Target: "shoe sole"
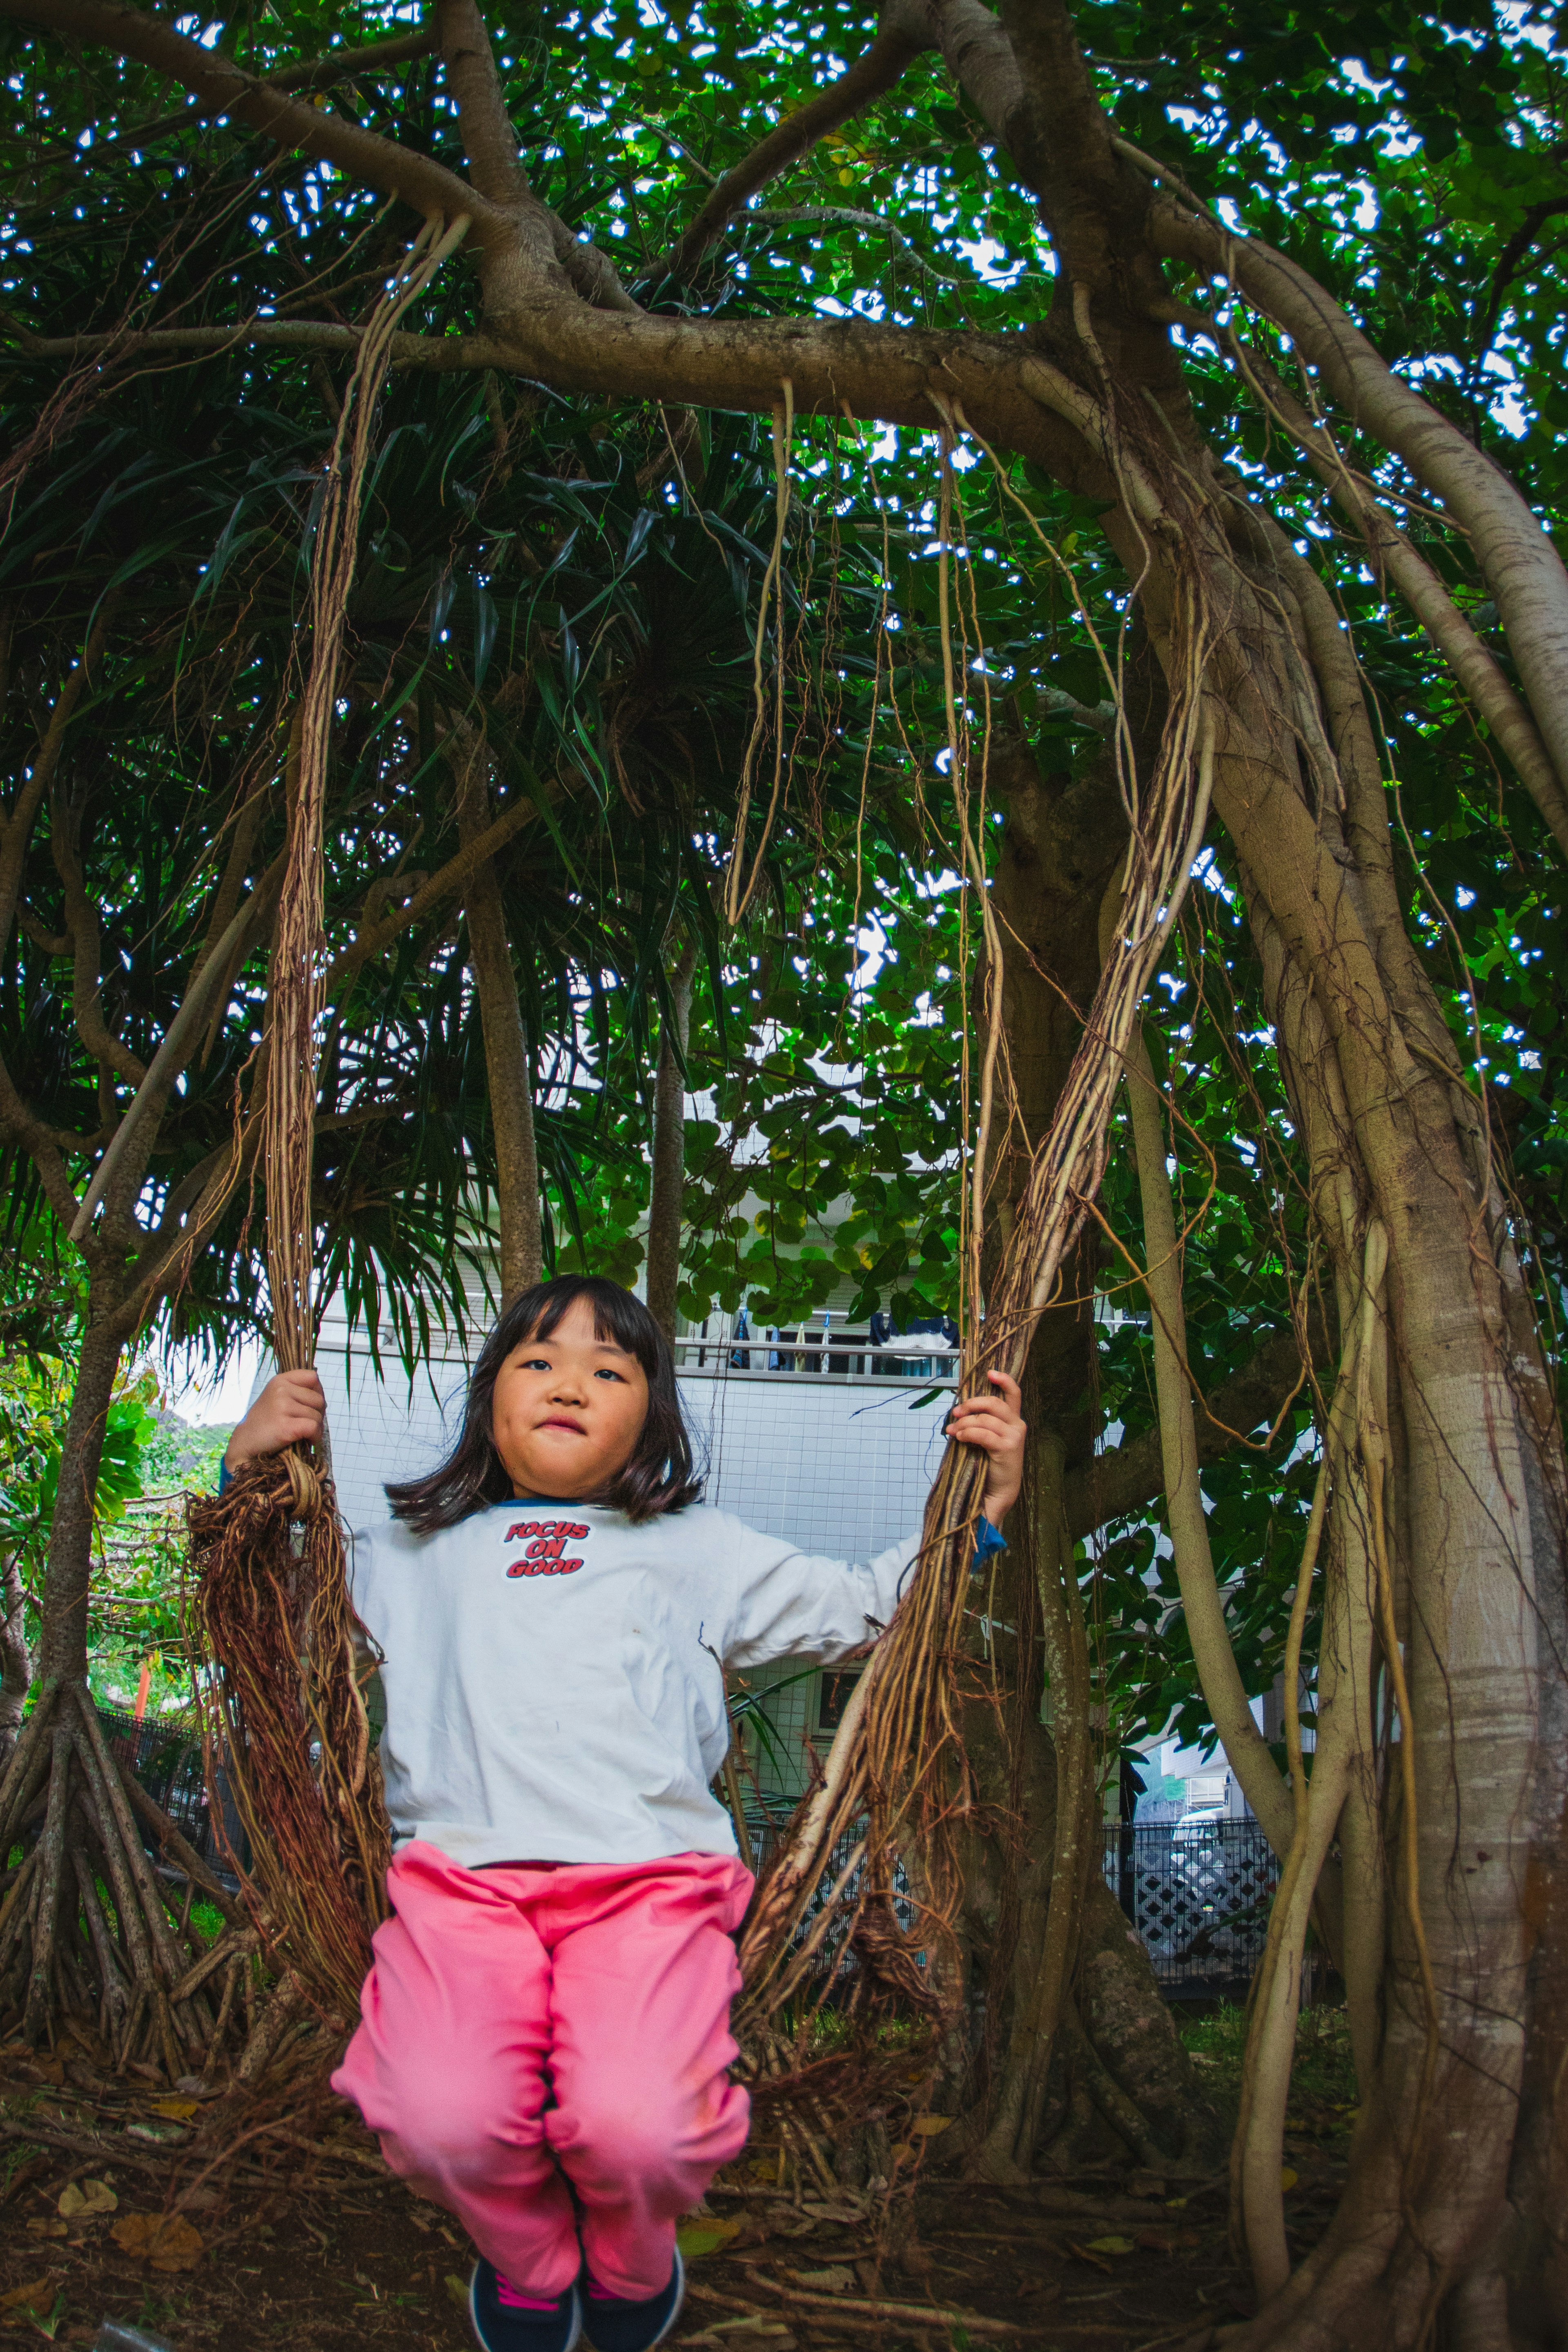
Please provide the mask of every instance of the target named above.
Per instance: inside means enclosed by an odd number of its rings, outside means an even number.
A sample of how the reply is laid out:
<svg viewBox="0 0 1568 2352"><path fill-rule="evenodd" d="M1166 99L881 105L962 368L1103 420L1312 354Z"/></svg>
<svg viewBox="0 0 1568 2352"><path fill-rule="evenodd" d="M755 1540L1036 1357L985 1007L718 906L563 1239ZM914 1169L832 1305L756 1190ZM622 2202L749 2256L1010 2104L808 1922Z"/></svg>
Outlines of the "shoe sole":
<svg viewBox="0 0 1568 2352"><path fill-rule="evenodd" d="M468 2315L471 2336L479 2352L493 2352L485 2336L478 2315L476 2297L479 2264L476 2263L470 2275L468 2301ZM571 2333L559 2352L575 2352L583 2333L584 2319L581 2298L574 2284L573 2291L573 2324Z"/></svg>

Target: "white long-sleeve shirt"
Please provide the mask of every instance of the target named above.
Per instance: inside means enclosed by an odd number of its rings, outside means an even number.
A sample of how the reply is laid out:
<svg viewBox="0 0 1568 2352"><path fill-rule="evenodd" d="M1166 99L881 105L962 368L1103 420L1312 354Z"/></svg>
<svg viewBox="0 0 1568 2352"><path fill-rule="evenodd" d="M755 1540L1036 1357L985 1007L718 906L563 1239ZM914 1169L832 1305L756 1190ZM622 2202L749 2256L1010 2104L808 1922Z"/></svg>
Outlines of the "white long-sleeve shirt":
<svg viewBox="0 0 1568 2352"><path fill-rule="evenodd" d="M723 1671L788 1658L834 1663L870 1642L895 1612L919 1541L911 1537L864 1568L806 1553L705 1505L638 1525L603 1505L508 1502L479 1512L426 1539L395 1522L355 1533L350 1567L353 1608L382 1653L387 1719L380 1750L395 1841L426 1840L468 1868L504 1861L635 1862L688 1851L734 1853L733 1828L709 1788L729 1745Z"/></svg>

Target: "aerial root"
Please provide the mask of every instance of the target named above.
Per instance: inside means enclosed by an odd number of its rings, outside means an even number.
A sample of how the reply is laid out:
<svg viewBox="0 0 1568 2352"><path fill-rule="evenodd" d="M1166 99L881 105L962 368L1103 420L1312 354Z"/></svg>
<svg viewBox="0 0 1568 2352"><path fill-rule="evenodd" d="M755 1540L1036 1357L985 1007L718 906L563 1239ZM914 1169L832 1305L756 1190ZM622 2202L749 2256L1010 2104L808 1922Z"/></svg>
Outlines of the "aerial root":
<svg viewBox="0 0 1568 2352"><path fill-rule="evenodd" d="M170 2087L210 2081L230 2051L240 1972L253 1963L258 1939L235 1916L232 1900L187 1842L112 1754L86 1685L55 1685L41 1696L0 1790L0 1854L26 1845L0 1902L0 2031L17 2031L29 2046L53 2045L68 2020L89 2031L113 2075L133 2071L163 2077ZM196 1894L228 1916L210 1943L190 1915ZM169 1857L161 1870L147 1853L139 1822ZM214 2009L207 1989L220 1976L227 1996Z"/></svg>

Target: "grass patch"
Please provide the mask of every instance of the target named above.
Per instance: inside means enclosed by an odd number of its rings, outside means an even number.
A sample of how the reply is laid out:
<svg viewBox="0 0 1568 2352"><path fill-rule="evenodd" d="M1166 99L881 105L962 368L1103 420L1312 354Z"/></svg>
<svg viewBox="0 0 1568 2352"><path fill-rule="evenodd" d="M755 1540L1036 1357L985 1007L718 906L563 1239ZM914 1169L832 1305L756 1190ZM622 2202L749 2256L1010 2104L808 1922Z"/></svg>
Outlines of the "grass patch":
<svg viewBox="0 0 1568 2352"><path fill-rule="evenodd" d="M1318 2135L1347 2129L1353 2117L1356 2090L1346 2010L1325 2005L1302 2011L1298 2021L1287 2128ZM1192 2018L1178 2026L1181 2040L1197 2063L1205 2085L1221 2113L1233 2120L1237 2111L1247 2026L1246 2011L1222 2002L1208 2015Z"/></svg>

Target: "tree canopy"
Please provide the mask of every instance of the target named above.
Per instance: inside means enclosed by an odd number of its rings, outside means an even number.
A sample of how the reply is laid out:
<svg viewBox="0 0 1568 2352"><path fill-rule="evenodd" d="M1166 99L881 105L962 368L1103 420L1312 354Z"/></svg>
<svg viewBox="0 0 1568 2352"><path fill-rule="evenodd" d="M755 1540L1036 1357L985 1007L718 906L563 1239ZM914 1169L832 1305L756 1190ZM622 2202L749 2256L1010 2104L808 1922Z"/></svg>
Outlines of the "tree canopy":
<svg viewBox="0 0 1568 2352"><path fill-rule="evenodd" d="M1029 1381L1039 1443L1015 1589L1013 1690L1014 1795L1050 1690L1056 1828L1043 1834L1038 1963L973 2144L992 2168L1031 2163L1074 1951L1073 1822L1118 1742L1215 1727L1285 1864L1237 2153L1238 2210L1266 2304L1258 2341L1299 2340L1311 2295L1402 2344L1466 2267L1531 2309L1561 2255L1558 2126L1529 2101L1558 2072L1557 1930L1528 1957L1516 1887L1556 1870L1563 1485L1553 1356L1563 1297L1561 883L1568 841L1568 583L1563 575L1563 66L1550 22L1521 7L1143 11L1118 0L891 0L881 12L737 5L259 12L174 21L107 0L0 0L8 53L5 500L5 1119L16 1209L77 1227L121 1340L166 1288L186 1322L258 1309L239 1167L266 984L267 878L286 824L301 627L325 464L363 325L425 216L461 248L400 319L376 428L331 775L331 995L317 1160L322 1260L365 1315L386 1282L408 1354L437 1297L462 1314L463 1213L496 1181L495 1096L481 1084L457 770L478 745L526 1038L550 1247L629 1272L646 1199L653 1047L673 1029L672 964L695 955L682 1303L791 1315L849 1275L858 1308L991 1305L985 1347L1027 1350L996 1309L1042 1267ZM1345 1974L1370 2127L1346 2211L1292 2281L1278 2199L1283 2023L1310 1906ZM130 1154L127 1115L222 938L228 950L203 1044ZM1464 2187L1418 2162L1438 2067L1480 2158ZM949 1691L967 1604L955 1578L931 1585L920 1688ZM929 1766L879 1696L867 1711L890 1786L929 1787ZM1287 1751L1264 1751L1245 1698L1286 1674ZM1447 1855L1472 1848L1502 1874L1469 1883L1463 1927L1443 1906ZM1310 1776L1293 1730L1298 1664L1315 1672L1317 1749ZM107 1151L121 1189L95 1225L79 1199ZM1145 1523L1163 1494L1170 1563Z"/></svg>

